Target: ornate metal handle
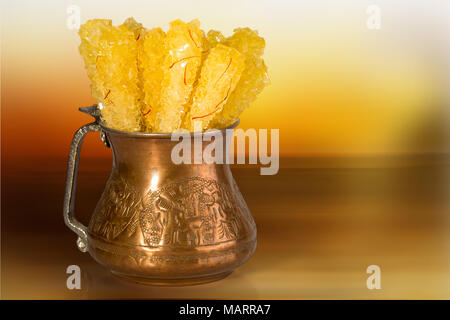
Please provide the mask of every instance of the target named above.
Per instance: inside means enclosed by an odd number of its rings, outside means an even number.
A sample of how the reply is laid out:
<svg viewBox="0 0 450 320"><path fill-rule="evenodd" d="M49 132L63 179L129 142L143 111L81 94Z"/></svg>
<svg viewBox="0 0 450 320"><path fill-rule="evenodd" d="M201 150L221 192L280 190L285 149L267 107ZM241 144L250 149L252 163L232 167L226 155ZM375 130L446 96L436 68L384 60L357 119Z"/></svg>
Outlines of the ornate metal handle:
<svg viewBox="0 0 450 320"><path fill-rule="evenodd" d="M102 133L101 127L97 122L93 122L78 129L73 138L69 154L64 201L64 205L63 212L65 224L78 235L77 245L81 252L87 252L87 229L83 224L76 220L74 213L75 194L76 188L76 182L78 170L79 158L82 143L85 136L88 132L98 131Z"/></svg>

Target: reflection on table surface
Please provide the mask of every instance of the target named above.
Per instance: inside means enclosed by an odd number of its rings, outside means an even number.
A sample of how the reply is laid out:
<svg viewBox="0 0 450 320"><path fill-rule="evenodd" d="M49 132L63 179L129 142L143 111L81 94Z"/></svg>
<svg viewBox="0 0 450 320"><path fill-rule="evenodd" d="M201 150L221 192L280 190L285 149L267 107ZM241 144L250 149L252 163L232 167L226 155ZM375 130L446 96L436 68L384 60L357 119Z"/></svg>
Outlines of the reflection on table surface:
<svg viewBox="0 0 450 320"><path fill-rule="evenodd" d="M234 167L233 173L258 225L258 247L254 256L227 278L218 282L190 287L154 287L135 284L116 278L89 256L78 251L75 244L75 235L65 227L62 217L62 206L65 178L65 159L47 159L33 162L32 166L10 161L2 165L2 299L153 298L272 299L373 299L382 298L393 299L450 298L450 210L448 188L450 161L448 156L425 157L346 159L281 159L281 169L276 176L260 176L258 167ZM109 159L82 159L78 184L76 210L78 218L86 223L102 191L110 166ZM73 264L80 266L82 273L82 289L70 291L66 287L66 267ZM381 290L368 290L366 267L377 264L381 269Z"/></svg>

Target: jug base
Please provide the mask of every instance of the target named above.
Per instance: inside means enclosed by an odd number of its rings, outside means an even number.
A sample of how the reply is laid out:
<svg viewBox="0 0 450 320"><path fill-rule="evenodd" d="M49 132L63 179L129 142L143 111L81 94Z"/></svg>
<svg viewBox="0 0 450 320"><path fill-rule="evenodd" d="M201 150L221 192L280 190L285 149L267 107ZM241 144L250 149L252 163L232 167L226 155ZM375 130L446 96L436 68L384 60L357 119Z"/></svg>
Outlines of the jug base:
<svg viewBox="0 0 450 320"><path fill-rule="evenodd" d="M207 276L190 278L168 279L148 278L128 275L120 273L115 271L111 271L112 274L122 279L136 283L140 284L156 286L185 286L198 285L212 282L217 281L223 279L233 272L231 271Z"/></svg>

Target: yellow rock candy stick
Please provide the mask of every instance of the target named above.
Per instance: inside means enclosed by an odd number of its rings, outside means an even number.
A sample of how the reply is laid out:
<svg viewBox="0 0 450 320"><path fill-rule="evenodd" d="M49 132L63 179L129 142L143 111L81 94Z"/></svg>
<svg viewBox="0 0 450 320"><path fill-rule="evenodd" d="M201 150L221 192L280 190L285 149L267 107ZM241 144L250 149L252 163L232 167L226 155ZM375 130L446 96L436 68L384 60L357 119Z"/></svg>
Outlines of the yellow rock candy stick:
<svg viewBox="0 0 450 320"><path fill-rule="evenodd" d="M216 113L220 112L235 88L245 67L244 60L244 56L235 49L219 44L211 49L201 69L200 78L194 92L192 105L189 116L189 130L194 131L199 129L206 130L210 121Z"/></svg>
<svg viewBox="0 0 450 320"><path fill-rule="evenodd" d="M101 101L104 96L103 90L104 86L103 78L99 74L97 64L99 58L102 53L102 42L105 34L109 32L112 26L111 20L94 19L96 20L90 20L80 27L79 34L81 39L81 43L79 47L79 51L85 63L85 67L87 71L88 75L92 82L91 85L92 93L93 97L99 101Z"/></svg>
<svg viewBox="0 0 450 320"><path fill-rule="evenodd" d="M194 20L189 23L185 23L179 20L170 23L170 28L164 40L164 47L167 55L163 64L164 74L161 93L160 106L157 106L155 112L155 121L154 130L157 132L172 132L180 127L183 116L186 111L185 108L190 99L194 83L196 81L202 58L202 53L204 46L204 37L203 32L199 29L199 20Z"/></svg>
<svg viewBox="0 0 450 320"><path fill-rule="evenodd" d="M88 74L92 82L92 94L98 100L101 113L106 125L117 130L130 131L141 131L141 113L139 103L140 92L138 86L137 55L137 43L135 34L136 30L130 30L129 27L133 24L131 20L118 27L113 27L110 20L90 20L81 26L79 33L81 38L80 52L85 62Z"/></svg>
<svg viewBox="0 0 450 320"><path fill-rule="evenodd" d="M213 48L219 43L223 42L225 39L225 38L220 31L212 30L208 31L206 38L211 48Z"/></svg>
<svg viewBox="0 0 450 320"><path fill-rule="evenodd" d="M266 66L262 57L264 51L265 43L264 39L258 36L258 33L248 28L237 28L232 36L220 42L235 49L245 56L245 68L235 89L231 94L221 112L217 113L211 122L210 127L217 128L222 128L230 125L237 120L242 112L251 102L255 100L257 96L269 82Z"/></svg>
<svg viewBox="0 0 450 320"><path fill-rule="evenodd" d="M158 28L154 28L143 34L139 40L138 67L140 76L141 86L143 92L142 113L145 131L150 132L154 130L156 118L156 111L161 110L160 102L162 85L164 74L163 64L165 56L165 51L162 44L166 35L162 29Z"/></svg>
<svg viewBox="0 0 450 320"><path fill-rule="evenodd" d="M125 20L123 24L127 29L134 33L135 38L137 41L140 37L140 33L141 34L145 32L145 29L142 24L137 22L134 18L130 17Z"/></svg>

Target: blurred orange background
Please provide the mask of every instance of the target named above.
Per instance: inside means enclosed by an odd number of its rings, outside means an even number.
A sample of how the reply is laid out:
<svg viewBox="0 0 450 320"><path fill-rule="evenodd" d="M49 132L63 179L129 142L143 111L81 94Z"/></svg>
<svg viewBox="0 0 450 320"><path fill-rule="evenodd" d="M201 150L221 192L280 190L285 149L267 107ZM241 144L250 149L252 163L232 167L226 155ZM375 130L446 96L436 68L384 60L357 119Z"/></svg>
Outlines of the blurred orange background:
<svg viewBox="0 0 450 320"><path fill-rule="evenodd" d="M116 25L129 16L133 16L148 28L160 26L167 30L168 23L177 18L187 20L199 18L204 30L217 29L230 36L234 27L248 26L258 30L267 42L265 57L270 72L271 84L241 117L241 128L280 128L280 156L347 154L377 154L413 152L441 152L447 150L444 128L448 118L446 108L448 101L444 89L449 77L445 42L449 34L445 19L448 7L441 4L430 5L424 15L419 2L396 6L387 1L379 1L381 12L381 30L371 30L366 26L368 1L319 2L265 1L173 1L169 4L163 1L40 1L13 1L3 4L2 31L2 57L1 90L2 120L3 148L12 158L33 155L66 156L73 131L91 119L77 111L78 107L95 103L90 94L89 80L78 52L79 38L76 30L71 30L66 26L69 4L80 7L81 23L92 18L111 18ZM106 156L107 151L88 139L85 153L92 156Z"/></svg>
<svg viewBox="0 0 450 320"><path fill-rule="evenodd" d="M1 1L1 241L1 295L7 299L149 298L356 299L405 299L450 298L449 255L449 153L450 18L450 2L435 0L383 0L229 1L133 0L11 1ZM169 22L177 18L187 21L198 17L204 30L217 29L230 36L234 28L247 26L257 30L266 40L265 61L269 68L271 84L241 117L241 128L280 129L280 172L273 176L261 176L256 167L234 166L232 172L258 225L258 250L252 259L223 281L193 288L160 288L142 287L117 280L87 255L78 251L75 244L76 237L64 224L62 213L67 158L73 132L93 119L77 110L95 103L90 92L89 82L78 48L80 42L77 31L66 27L70 5L79 6L82 23L91 18L110 18L116 26L131 16L149 28L160 26L167 31ZM111 167L111 151L100 142L97 134L90 134L82 147L75 215L86 225L102 192ZM86 285L79 293L66 288L66 267L71 264L80 265ZM367 290L366 285L366 266L378 263L382 269L382 290ZM381 10L381 29L369 29L367 8L375 2Z"/></svg>

